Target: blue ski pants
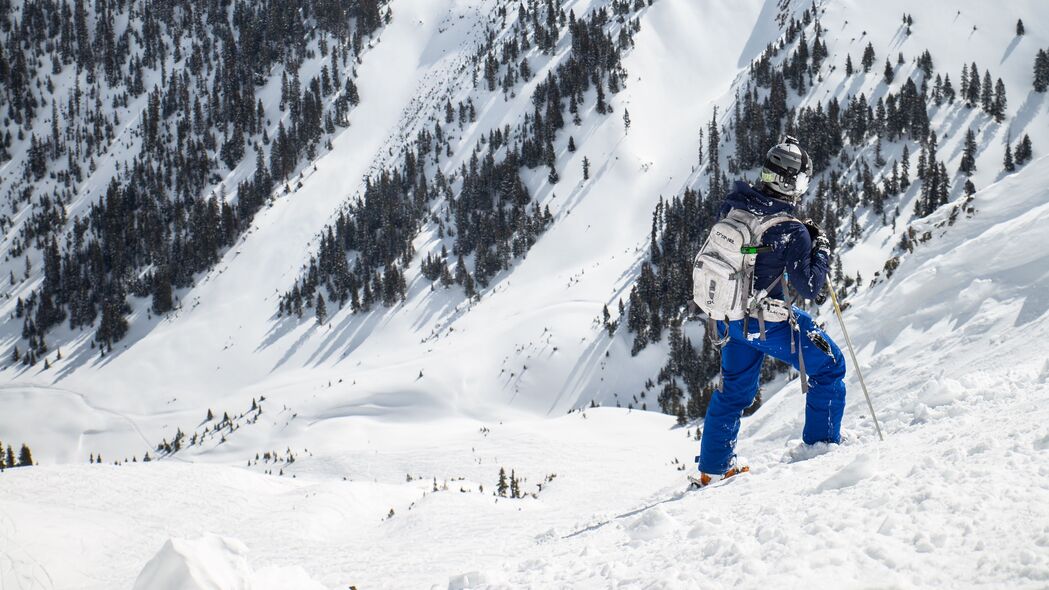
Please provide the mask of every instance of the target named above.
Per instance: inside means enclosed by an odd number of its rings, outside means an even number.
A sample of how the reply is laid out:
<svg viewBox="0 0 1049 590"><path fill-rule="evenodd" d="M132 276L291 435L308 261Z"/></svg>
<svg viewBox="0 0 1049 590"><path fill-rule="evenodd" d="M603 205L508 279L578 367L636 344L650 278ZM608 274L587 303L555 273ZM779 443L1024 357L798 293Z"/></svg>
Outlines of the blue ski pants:
<svg viewBox="0 0 1049 590"><path fill-rule="evenodd" d="M722 387L714 392L706 414L702 436L699 471L711 474L724 474L734 459L734 451L742 414L753 402L757 394L761 367L766 353L799 369L798 349L803 354L809 386L806 402L805 421L802 439L807 444L822 442L840 443L840 428L845 402L845 360L839 347L815 323L810 315L795 307L799 331L793 331L789 322L766 323L766 340L759 340L758 322L752 319L748 323L749 339L743 335L743 320L718 323L719 334L723 336L727 325L730 340L723 346L721 355ZM795 353L791 352L791 337L795 342Z"/></svg>

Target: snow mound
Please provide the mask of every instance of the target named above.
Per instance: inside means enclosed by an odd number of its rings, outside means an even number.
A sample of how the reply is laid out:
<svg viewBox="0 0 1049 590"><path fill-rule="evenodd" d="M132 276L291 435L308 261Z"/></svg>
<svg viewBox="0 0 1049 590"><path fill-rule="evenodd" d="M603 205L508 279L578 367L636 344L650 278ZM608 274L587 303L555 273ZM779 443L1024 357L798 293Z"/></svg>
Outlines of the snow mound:
<svg viewBox="0 0 1049 590"><path fill-rule="evenodd" d="M1038 382L1044 384L1049 382L1049 359L1046 359L1040 372L1038 378Z"/></svg>
<svg viewBox="0 0 1049 590"><path fill-rule="evenodd" d="M816 492L822 492L830 490L837 490L854 486L862 481L871 477L876 473L876 462L872 456L868 454L861 454L855 459L836 473L825 480L816 488Z"/></svg>
<svg viewBox="0 0 1049 590"><path fill-rule="evenodd" d="M825 443L807 444L799 440L789 442L790 445L781 460L785 463L792 463L806 461L830 452L839 445Z"/></svg>
<svg viewBox="0 0 1049 590"><path fill-rule="evenodd" d="M924 385L918 393L918 399L928 407L937 407L951 404L956 401L964 399L968 395L968 391L962 384L955 380L951 379L942 378L931 380Z"/></svg>
<svg viewBox="0 0 1049 590"><path fill-rule="evenodd" d="M677 522L659 506L644 512L627 526L627 532L632 541L646 541L665 538L677 527Z"/></svg>
<svg viewBox="0 0 1049 590"><path fill-rule="evenodd" d="M207 534L197 540L169 539L160 550L145 566L135 582L134 590L277 590L281 588L295 588L305 590L323 590L323 586L313 580L299 567L281 568L267 567L255 573L247 562L248 547L238 540L211 534Z"/></svg>
<svg viewBox="0 0 1049 590"><path fill-rule="evenodd" d="M486 586L488 582L487 578L484 574L474 571L450 577L448 586L448 590L468 590Z"/></svg>

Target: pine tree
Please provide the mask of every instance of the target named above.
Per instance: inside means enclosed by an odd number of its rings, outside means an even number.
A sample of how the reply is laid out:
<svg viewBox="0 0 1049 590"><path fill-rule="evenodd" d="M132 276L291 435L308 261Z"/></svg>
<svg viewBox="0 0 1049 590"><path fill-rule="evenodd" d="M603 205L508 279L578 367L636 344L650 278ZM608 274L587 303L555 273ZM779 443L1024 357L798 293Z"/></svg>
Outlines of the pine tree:
<svg viewBox="0 0 1049 590"><path fill-rule="evenodd" d="M971 176L976 169L976 156L977 146L974 133L970 127L966 134L963 153L960 164L959 171L967 176Z"/></svg>
<svg viewBox="0 0 1049 590"><path fill-rule="evenodd" d="M968 103L969 79L969 67L963 64L961 72L959 91L961 93L961 97Z"/></svg>
<svg viewBox="0 0 1049 590"><path fill-rule="evenodd" d="M941 76L937 73L933 86L932 93L933 101L936 106L941 106L943 102L943 81Z"/></svg>
<svg viewBox="0 0 1049 590"><path fill-rule="evenodd" d="M1037 53L1034 64L1034 90L1038 92L1046 92L1049 88L1049 53L1044 49L1040 49Z"/></svg>
<svg viewBox="0 0 1049 590"><path fill-rule="evenodd" d="M1029 135L1025 134L1022 140L1018 144L1015 150L1015 160L1017 165L1023 165L1033 157L1033 147Z"/></svg>
<svg viewBox="0 0 1049 590"><path fill-rule="evenodd" d="M169 274L165 268L154 274L153 283L153 291L152 306L153 312L159 315L166 313L174 308L173 290Z"/></svg>
<svg viewBox="0 0 1049 590"><path fill-rule="evenodd" d="M516 476L514 471L512 469L510 477L510 498L518 498L522 497L520 490L520 483Z"/></svg>
<svg viewBox="0 0 1049 590"><path fill-rule="evenodd" d="M326 302L322 294L318 291L316 301L316 307L315 312L317 323L323 325L327 318Z"/></svg>
<svg viewBox="0 0 1049 590"><path fill-rule="evenodd" d="M884 80L887 85L892 83L894 79L894 70L891 62L887 59L885 63L884 76Z"/></svg>
<svg viewBox="0 0 1049 590"><path fill-rule="evenodd" d="M507 491L509 488L505 472L505 469L501 467L499 473L499 477L497 485L497 494L502 497L506 497Z"/></svg>
<svg viewBox="0 0 1049 590"><path fill-rule="evenodd" d="M589 180L590 176L590 163L587 157L584 157L582 164L583 168L583 180Z"/></svg>
<svg viewBox="0 0 1049 590"><path fill-rule="evenodd" d="M993 114L994 98L993 86L989 71L985 70L979 98L982 109L989 114Z"/></svg>
<svg viewBox="0 0 1049 590"><path fill-rule="evenodd" d="M940 162L937 173L938 179L938 183L936 195L936 206L938 207L946 204L949 200L950 181L946 166L943 162Z"/></svg>
<svg viewBox="0 0 1049 590"><path fill-rule="evenodd" d="M8 466L3 451L3 445L1 440L0 443L0 473Z"/></svg>
<svg viewBox="0 0 1049 590"><path fill-rule="evenodd" d="M1016 35L1018 36L1022 36L1025 34L1025 30L1024 25L1022 19L1018 19L1016 26Z"/></svg>
<svg viewBox="0 0 1049 590"><path fill-rule="evenodd" d="M1007 144L1003 161L1003 168L1005 172L1010 172L1010 173L1015 171L1015 165L1011 145Z"/></svg>
<svg viewBox="0 0 1049 590"><path fill-rule="evenodd" d="M998 78L995 86L995 90L991 112L996 122L1000 123L1004 121L1007 108L1006 90L1003 82L1001 78Z"/></svg>
<svg viewBox="0 0 1049 590"><path fill-rule="evenodd" d="M909 148L905 143L901 159L900 189L904 191L907 190L910 184L910 178L909 174L910 168L910 162L909 164L910 156Z"/></svg>
<svg viewBox="0 0 1049 590"><path fill-rule="evenodd" d="M577 147L573 136L570 136L569 139L568 143L567 148L569 152L575 152L577 149Z"/></svg>
<svg viewBox="0 0 1049 590"><path fill-rule="evenodd" d="M6 457L6 462L7 466L12 467L16 466L17 464L13 447L9 444L7 448Z"/></svg>
<svg viewBox="0 0 1049 590"><path fill-rule="evenodd" d="M953 104L956 97L956 93L951 83L950 79L949 74L945 74L943 89L943 97L948 103Z"/></svg>
<svg viewBox="0 0 1049 590"><path fill-rule="evenodd" d="M973 107L980 103L980 95L981 91L980 76L975 62L973 62L970 67L968 79L968 87L965 94L968 106ZM990 83L988 74L988 89Z"/></svg>
<svg viewBox="0 0 1049 590"><path fill-rule="evenodd" d="M846 64L845 63L846 73L847 76L852 76L854 72L854 67L851 59L851 55L847 55Z"/></svg>
<svg viewBox="0 0 1049 590"><path fill-rule="evenodd" d="M631 120L630 115L628 109L624 109L624 113L623 118L625 133L629 133L629 131L631 124Z"/></svg>
<svg viewBox="0 0 1049 590"><path fill-rule="evenodd" d="M876 59L873 45L869 42L864 51L861 62L864 73L869 73Z"/></svg>

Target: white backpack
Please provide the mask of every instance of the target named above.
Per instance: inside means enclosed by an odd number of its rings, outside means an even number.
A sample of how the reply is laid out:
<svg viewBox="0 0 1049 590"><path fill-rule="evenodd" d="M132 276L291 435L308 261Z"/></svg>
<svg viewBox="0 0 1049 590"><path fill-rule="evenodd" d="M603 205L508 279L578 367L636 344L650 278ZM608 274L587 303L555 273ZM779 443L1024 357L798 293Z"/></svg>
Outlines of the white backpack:
<svg viewBox="0 0 1049 590"><path fill-rule="evenodd" d="M770 251L771 247L761 245L762 235L771 227L780 223L797 220L792 216L783 212L761 217L743 209L732 209L726 217L715 223L694 262L693 279L693 297L696 304L712 320L730 321L744 319L761 309L768 292L776 283L756 295L754 293L754 268L758 253ZM757 315L760 321L764 324L764 315L759 311Z"/></svg>

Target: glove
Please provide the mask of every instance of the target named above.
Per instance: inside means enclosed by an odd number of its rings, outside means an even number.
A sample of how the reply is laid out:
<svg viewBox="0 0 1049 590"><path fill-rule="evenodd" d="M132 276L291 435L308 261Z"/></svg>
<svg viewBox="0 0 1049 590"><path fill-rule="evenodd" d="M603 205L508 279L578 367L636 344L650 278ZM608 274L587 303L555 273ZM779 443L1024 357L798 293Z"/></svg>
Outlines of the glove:
<svg viewBox="0 0 1049 590"><path fill-rule="evenodd" d="M829 257L831 253L830 243L827 237L823 235L818 235L813 242L812 249L813 252L822 252Z"/></svg>
<svg viewBox="0 0 1049 590"><path fill-rule="evenodd" d="M828 238L823 233L821 229L810 219L806 219L803 224L809 234L813 253L821 251L829 256L831 252L830 244Z"/></svg>
<svg viewBox="0 0 1049 590"><path fill-rule="evenodd" d="M815 243L818 238L822 235L822 232L818 226L817 227L811 218L805 220L802 222L809 234L811 242Z"/></svg>
<svg viewBox="0 0 1049 590"><path fill-rule="evenodd" d="M822 305L826 302L827 298L827 292L826 288L821 288L817 294L814 300L817 305ZM824 326L820 326L820 330L826 331Z"/></svg>

